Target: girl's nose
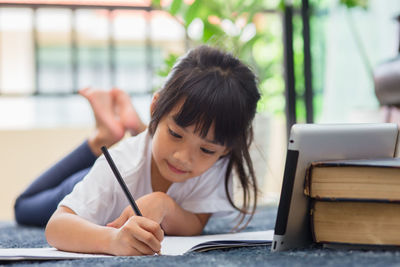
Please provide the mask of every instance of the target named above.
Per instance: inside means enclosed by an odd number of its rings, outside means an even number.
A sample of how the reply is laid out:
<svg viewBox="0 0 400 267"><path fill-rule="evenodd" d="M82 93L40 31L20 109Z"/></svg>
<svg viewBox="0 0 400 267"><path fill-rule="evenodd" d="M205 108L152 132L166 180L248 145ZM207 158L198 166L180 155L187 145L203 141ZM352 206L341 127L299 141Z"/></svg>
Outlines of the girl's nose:
<svg viewBox="0 0 400 267"><path fill-rule="evenodd" d="M190 149L184 148L182 148L174 152L174 157L178 162L180 164L182 164L181 168L182 167L188 167L188 166L192 160L193 156L193 153L190 152Z"/></svg>

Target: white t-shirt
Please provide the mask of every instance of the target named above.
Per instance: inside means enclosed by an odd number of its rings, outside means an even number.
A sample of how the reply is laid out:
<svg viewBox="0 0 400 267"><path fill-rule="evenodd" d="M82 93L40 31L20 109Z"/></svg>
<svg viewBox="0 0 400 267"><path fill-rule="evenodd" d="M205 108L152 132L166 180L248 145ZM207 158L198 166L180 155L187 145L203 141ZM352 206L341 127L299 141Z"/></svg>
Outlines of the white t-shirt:
<svg viewBox="0 0 400 267"><path fill-rule="evenodd" d="M104 225L116 219L129 204L129 203L104 156L100 156L95 163L87 176L74 187L73 191L60 202L58 206L65 206L71 209L79 216L99 225ZM185 210L195 213L203 213L224 214L233 210L226 195L225 188L225 174L228 162L228 158L221 158L213 166L201 175L190 179L181 183L173 183L166 193L178 204ZM151 184L151 149L152 139L147 130L135 137L131 137L124 140L114 148L110 149L110 153L114 161L133 197L136 199L153 192ZM232 195L232 179L230 178L229 189Z"/></svg>

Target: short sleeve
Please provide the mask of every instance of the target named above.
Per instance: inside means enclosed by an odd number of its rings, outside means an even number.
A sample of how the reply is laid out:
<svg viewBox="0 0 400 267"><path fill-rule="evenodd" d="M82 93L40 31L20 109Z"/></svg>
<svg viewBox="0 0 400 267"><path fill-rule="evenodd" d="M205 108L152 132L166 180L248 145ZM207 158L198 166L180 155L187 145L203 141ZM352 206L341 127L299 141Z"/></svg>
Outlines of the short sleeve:
<svg viewBox="0 0 400 267"><path fill-rule="evenodd" d="M87 220L100 225L104 225L118 217L126 206L129 204L111 169L104 156L100 156L95 163L87 175L74 187L73 191L62 200L59 205L68 207L81 217ZM143 175L145 159L144 154L151 151L147 148L150 143L150 137L146 131L136 136L126 139L120 142L117 146L110 149L109 151L118 169L130 190L132 194L138 197L148 193L147 186L147 181ZM144 179L137 179L141 177Z"/></svg>
<svg viewBox="0 0 400 267"><path fill-rule="evenodd" d="M232 198L232 175L230 176L228 184L228 192L226 192L225 185L225 178L228 161L228 159L221 159L213 165L210 169L200 176L191 179L183 183L178 183L174 184L174 187L169 194L183 209L195 213L211 213L215 215L226 215L230 213L234 210L228 199L228 193Z"/></svg>
<svg viewBox="0 0 400 267"><path fill-rule="evenodd" d="M112 192L114 191L114 182L112 178L112 173L110 168L106 168L107 166L104 157L100 157L96 162L85 178L76 185L71 193L64 198L59 204L59 206L65 206L73 210L79 216L94 223L101 225L105 225L111 216L113 209L113 204L114 200Z"/></svg>

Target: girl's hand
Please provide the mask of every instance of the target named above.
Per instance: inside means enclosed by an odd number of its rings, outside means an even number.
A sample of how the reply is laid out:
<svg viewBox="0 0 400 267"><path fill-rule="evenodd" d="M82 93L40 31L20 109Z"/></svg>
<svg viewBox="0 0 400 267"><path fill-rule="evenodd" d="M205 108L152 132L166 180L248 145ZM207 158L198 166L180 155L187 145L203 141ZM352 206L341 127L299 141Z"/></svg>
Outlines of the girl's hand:
<svg viewBox="0 0 400 267"><path fill-rule="evenodd" d="M200 214L187 211L182 208L168 195L162 192L154 192L138 199L136 202L144 217L152 220L160 225L167 235L183 235L181 236L200 235L208 220L211 215L210 213L204 213ZM130 218L137 218L134 213L133 209L129 206L125 208L125 209L117 219L106 225L110 227L119 228L125 224Z"/></svg>
<svg viewBox="0 0 400 267"><path fill-rule="evenodd" d="M138 206L144 217L148 218L160 224L162 223L166 215L169 211L170 204L172 199L166 194L161 192L154 192L144 196L138 199L136 202ZM135 215L135 214L131 206L127 206L124 210L119 217L112 222L108 223L107 226L116 228L120 228L129 218Z"/></svg>
<svg viewBox="0 0 400 267"><path fill-rule="evenodd" d="M118 218L111 222L106 225L106 226L115 228L119 228L125 224L129 218L130 218L135 215L135 214L131 206L127 206Z"/></svg>
<svg viewBox="0 0 400 267"><path fill-rule="evenodd" d="M110 244L110 250L111 254L120 256L137 255L152 255L160 252L161 246L161 241L163 240L164 234L159 224L147 218L139 216L131 216L121 228L115 230L112 236Z"/></svg>

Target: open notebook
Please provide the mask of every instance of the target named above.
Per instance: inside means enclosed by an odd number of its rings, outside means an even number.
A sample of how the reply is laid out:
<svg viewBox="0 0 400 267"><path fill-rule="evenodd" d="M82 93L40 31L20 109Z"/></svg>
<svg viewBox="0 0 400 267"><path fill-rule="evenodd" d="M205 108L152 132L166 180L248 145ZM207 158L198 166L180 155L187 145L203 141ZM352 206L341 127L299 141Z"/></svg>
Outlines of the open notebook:
<svg viewBox="0 0 400 267"><path fill-rule="evenodd" d="M162 242L161 255L182 255L187 252L196 251L200 252L215 249L236 247L253 246L266 245L271 243L273 235L273 230L269 230L267 231L245 232L230 234L205 235L186 237L170 236L166 236ZM113 257L109 255L75 253L60 251L54 248L46 248L12 248L0 249L0 261L29 260L44 260L67 259L93 258L98 257Z"/></svg>

